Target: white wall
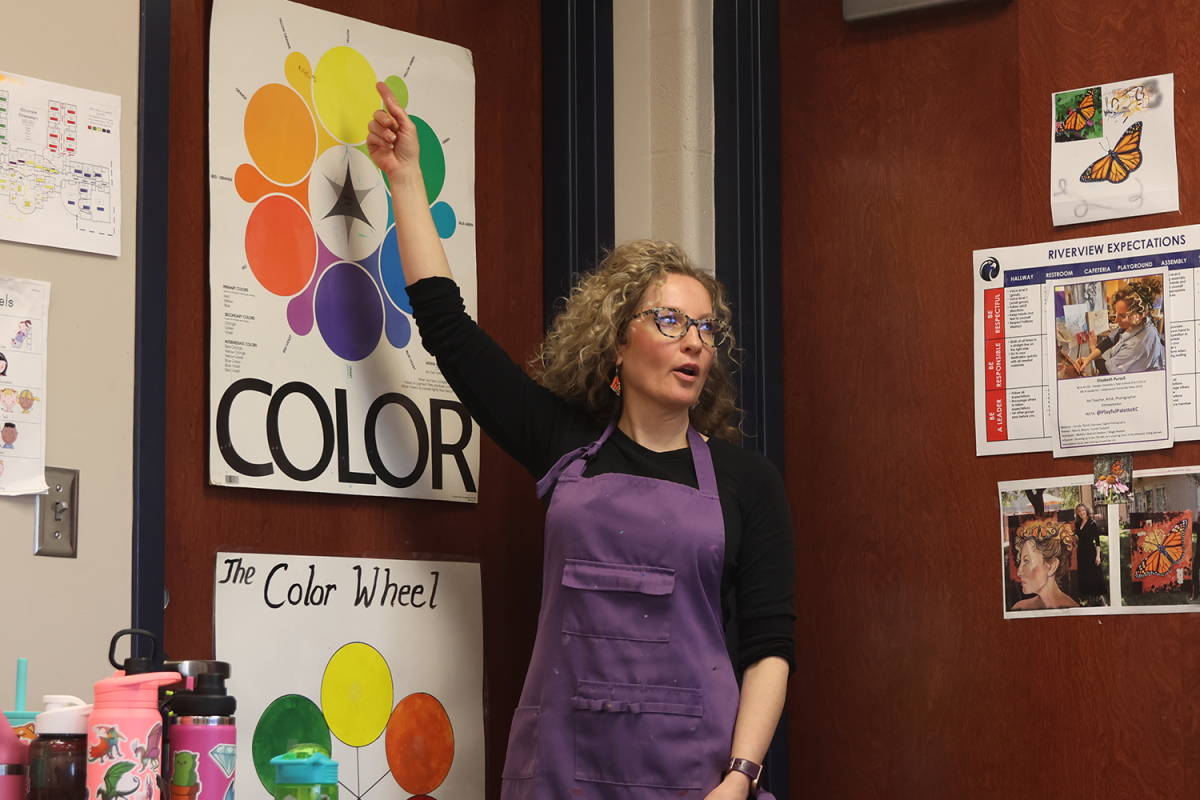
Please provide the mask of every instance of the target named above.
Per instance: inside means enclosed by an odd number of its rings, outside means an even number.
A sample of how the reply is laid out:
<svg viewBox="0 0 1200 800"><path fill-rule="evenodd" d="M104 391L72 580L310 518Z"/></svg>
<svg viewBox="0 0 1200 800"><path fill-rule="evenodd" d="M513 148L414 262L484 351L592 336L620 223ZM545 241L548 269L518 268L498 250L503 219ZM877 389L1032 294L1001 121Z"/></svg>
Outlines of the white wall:
<svg viewBox="0 0 1200 800"><path fill-rule="evenodd" d="M134 346L137 155L137 108L140 7L138 0L61 0L55 3L7 2L3 4L4 39L0 52L0 73L13 73L121 96L121 257L115 258L0 241L0 275L51 282L48 353L46 465L80 470L78 559L33 556L34 497L0 498L0 575L5 595L0 616L0 710L13 709L17 657L29 658L28 697L30 708L39 708L42 694L71 693L91 701L93 683L111 672L106 655L111 635L130 622Z"/></svg>
<svg viewBox="0 0 1200 800"><path fill-rule="evenodd" d="M715 270L714 151L712 0L614 0L614 132L615 230L617 243L643 237L679 242L699 266Z"/></svg>

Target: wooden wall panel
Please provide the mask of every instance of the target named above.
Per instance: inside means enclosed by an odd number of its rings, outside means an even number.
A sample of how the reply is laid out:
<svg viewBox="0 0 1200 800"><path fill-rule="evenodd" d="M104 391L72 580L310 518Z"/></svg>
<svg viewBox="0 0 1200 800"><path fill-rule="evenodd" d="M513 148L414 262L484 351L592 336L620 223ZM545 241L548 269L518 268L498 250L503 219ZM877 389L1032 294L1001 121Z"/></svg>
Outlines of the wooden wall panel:
<svg viewBox="0 0 1200 800"><path fill-rule="evenodd" d="M174 0L172 7L171 106L161 112L171 114L168 415L166 585L173 599L166 612L166 648L172 657L212 658L212 589L215 552L219 549L349 556L403 557L448 554L482 561L487 695L488 797L497 797L508 729L531 651L539 601L542 515L531 478L484 436L481 449L478 505L220 488L206 485L208 334L207 91L209 0ZM542 271L541 0L508 0L502 3L366 0L319 0L309 5L467 47L473 52L476 75L476 223L480 320L504 348L521 357L531 352L542 333L540 304Z"/></svg>
<svg viewBox="0 0 1200 800"><path fill-rule="evenodd" d="M974 454L972 249L1197 223L1196 94L1200 63L1195 57L1200 10L1185 0L1047 0L1040 2L968 4L851 25L840 18L840 3L781 3L782 174L788 484L798 528L800 666L791 686L793 795L821 797L994 797L1048 791L1057 797L1176 797L1200 777L1192 746L1200 709L1189 677L1200 656L1200 615L1090 617L1003 621L996 481L1090 472L1090 459L1055 460L1048 454L976 458ZM1157 74L1174 71L1182 212L1054 229L1049 210L1049 104L1051 91ZM1136 457L1138 468L1200 463L1200 443Z"/></svg>

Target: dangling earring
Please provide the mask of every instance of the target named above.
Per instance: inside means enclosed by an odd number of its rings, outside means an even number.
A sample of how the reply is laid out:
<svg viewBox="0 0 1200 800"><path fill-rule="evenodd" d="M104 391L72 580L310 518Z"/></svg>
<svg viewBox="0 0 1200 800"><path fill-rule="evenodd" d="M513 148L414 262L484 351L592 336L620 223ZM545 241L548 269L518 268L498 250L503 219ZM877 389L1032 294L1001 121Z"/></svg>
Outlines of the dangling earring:
<svg viewBox="0 0 1200 800"><path fill-rule="evenodd" d="M615 374L610 386L611 390L619 397L621 394L621 383L619 373L619 364L615 369Z"/></svg>

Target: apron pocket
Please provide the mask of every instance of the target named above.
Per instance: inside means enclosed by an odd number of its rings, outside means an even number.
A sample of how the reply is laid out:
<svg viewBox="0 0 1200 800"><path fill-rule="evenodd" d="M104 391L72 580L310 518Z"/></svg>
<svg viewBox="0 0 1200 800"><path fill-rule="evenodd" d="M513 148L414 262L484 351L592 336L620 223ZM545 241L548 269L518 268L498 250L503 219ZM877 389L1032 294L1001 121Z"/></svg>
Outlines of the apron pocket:
<svg viewBox="0 0 1200 800"><path fill-rule="evenodd" d="M576 780L591 782L676 789L701 789L705 766L704 754L710 751L699 732L703 715L703 694L701 690L665 686L618 684L580 681L571 703L574 710Z"/></svg>
<svg viewBox="0 0 1200 800"><path fill-rule="evenodd" d="M532 777L538 754L540 719L540 707L518 707L514 713L508 744L505 763L502 775L503 779L523 779Z"/></svg>
<svg viewBox="0 0 1200 800"><path fill-rule="evenodd" d="M668 642L670 638L671 595L674 587L675 571L669 568L615 564L568 559L564 563L562 585L574 591L564 592L563 632L594 637L653 642Z"/></svg>

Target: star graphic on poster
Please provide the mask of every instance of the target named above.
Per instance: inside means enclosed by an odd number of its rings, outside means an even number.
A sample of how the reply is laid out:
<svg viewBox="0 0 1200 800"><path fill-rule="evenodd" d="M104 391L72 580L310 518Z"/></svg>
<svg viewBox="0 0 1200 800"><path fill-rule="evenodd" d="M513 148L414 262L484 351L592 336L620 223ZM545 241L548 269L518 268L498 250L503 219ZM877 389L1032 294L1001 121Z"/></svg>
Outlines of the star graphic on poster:
<svg viewBox="0 0 1200 800"><path fill-rule="evenodd" d="M326 180L338 195L332 207L324 218L336 216L343 216L346 228L346 236L348 241L354 220L359 220L373 228L362 208L362 201L374 188L363 190L358 190L354 187L349 162L347 164L344 182L340 184L336 181L326 176Z"/></svg>

